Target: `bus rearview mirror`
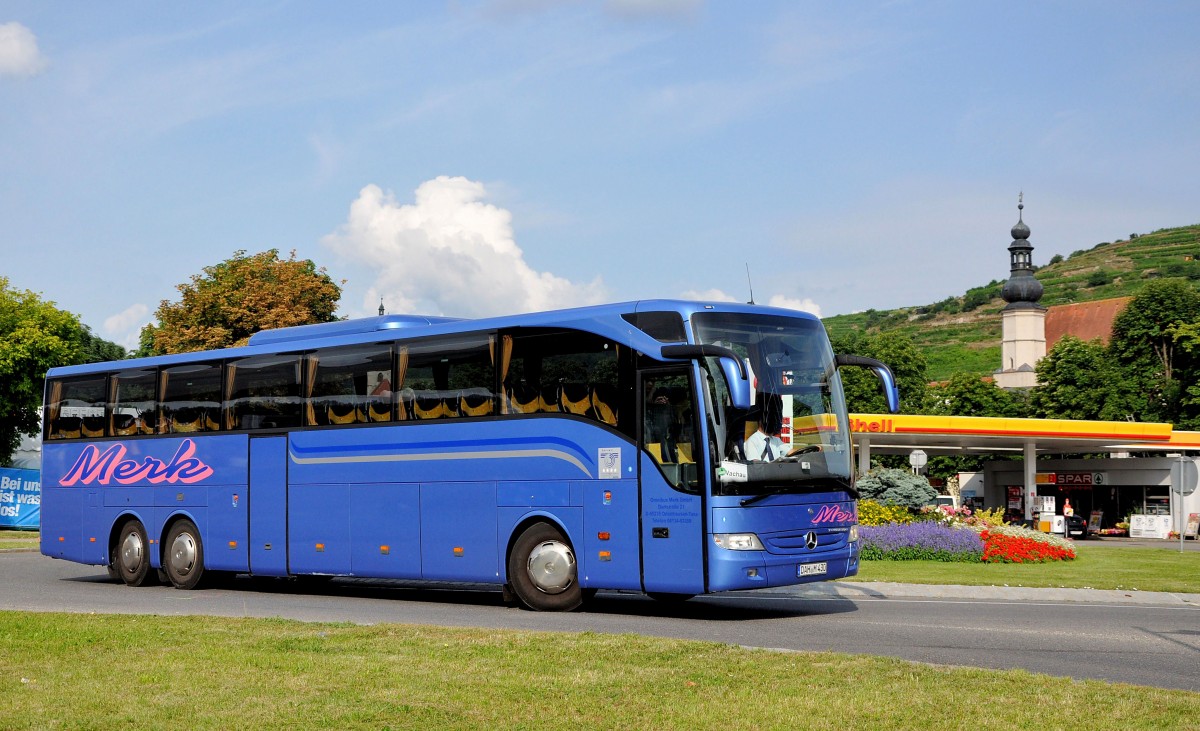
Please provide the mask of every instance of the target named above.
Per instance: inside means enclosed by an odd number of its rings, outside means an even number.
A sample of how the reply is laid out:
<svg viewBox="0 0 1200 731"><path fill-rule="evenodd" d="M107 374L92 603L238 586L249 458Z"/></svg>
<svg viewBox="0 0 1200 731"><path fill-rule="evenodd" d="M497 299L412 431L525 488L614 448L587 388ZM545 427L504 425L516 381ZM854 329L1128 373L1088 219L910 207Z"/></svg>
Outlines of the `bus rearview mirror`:
<svg viewBox="0 0 1200 731"><path fill-rule="evenodd" d="M881 383L890 413L898 413L900 409L900 399L897 382L893 373L887 365L876 359L860 356L837 354L835 362L838 367L849 366L866 368L874 372Z"/></svg>
<svg viewBox="0 0 1200 731"><path fill-rule="evenodd" d="M670 359L696 359L706 357L713 357L717 358L729 392L732 405L738 409L748 409L751 405L751 388L748 373L745 364L735 351L722 346L712 345L686 345L668 345L661 348L662 357Z"/></svg>

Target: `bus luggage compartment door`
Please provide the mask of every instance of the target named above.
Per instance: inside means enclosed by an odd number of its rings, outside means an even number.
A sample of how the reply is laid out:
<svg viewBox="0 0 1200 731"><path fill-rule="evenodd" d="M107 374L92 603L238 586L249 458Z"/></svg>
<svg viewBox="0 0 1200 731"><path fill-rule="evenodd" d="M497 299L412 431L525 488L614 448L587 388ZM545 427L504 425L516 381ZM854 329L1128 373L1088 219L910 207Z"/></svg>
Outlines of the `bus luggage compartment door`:
<svg viewBox="0 0 1200 731"><path fill-rule="evenodd" d="M252 437L249 441L250 460L248 497L249 509L250 570L253 575L274 576L286 576L288 571L287 528L287 436L271 436L267 437Z"/></svg>

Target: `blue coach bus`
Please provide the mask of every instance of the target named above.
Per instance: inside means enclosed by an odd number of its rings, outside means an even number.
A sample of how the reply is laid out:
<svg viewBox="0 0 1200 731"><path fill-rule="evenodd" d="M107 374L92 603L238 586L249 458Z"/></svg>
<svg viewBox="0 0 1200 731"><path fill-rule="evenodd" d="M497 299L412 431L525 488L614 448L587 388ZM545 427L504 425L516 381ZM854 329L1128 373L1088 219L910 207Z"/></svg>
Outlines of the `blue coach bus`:
<svg viewBox="0 0 1200 731"><path fill-rule="evenodd" d="M599 589L642 591L663 599L839 578L857 573L858 545L849 432L838 367L851 364L876 370L895 410L899 402L891 372L876 360L834 355L820 320L804 313L751 305L645 301L476 320L393 315L259 332L244 347L57 368L47 374L44 413L41 549L45 555L106 568L132 587L160 580L190 590L215 571L281 577L310 575L496 584L535 610L572 610Z"/></svg>

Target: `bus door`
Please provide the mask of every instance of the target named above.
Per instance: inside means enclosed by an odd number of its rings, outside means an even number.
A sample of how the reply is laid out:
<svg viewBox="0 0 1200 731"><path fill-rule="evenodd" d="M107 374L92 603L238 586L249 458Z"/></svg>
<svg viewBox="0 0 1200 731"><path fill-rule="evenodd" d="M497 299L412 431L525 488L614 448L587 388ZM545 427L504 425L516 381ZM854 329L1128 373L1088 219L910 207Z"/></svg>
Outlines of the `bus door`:
<svg viewBox="0 0 1200 731"><path fill-rule="evenodd" d="M691 381L691 367L673 367L641 371L639 379L640 413L639 458L643 589L648 592L695 594L704 593L704 534L701 468L705 450L698 448L697 424L700 413Z"/></svg>
<svg viewBox="0 0 1200 731"><path fill-rule="evenodd" d="M288 575L287 508L287 436L252 437L248 440L250 459L248 496L249 514L250 568L251 574L269 576L284 576Z"/></svg>

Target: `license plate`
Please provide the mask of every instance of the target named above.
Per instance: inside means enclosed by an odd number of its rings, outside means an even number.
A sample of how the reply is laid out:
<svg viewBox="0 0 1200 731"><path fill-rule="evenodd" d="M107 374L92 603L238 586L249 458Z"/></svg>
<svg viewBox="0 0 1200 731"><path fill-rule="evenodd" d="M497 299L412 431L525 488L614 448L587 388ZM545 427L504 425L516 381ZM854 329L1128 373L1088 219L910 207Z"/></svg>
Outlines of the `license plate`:
<svg viewBox="0 0 1200 731"><path fill-rule="evenodd" d="M797 576L800 577L818 575L823 575L827 573L827 562L819 562L821 563L799 564L797 570Z"/></svg>

